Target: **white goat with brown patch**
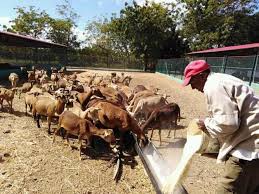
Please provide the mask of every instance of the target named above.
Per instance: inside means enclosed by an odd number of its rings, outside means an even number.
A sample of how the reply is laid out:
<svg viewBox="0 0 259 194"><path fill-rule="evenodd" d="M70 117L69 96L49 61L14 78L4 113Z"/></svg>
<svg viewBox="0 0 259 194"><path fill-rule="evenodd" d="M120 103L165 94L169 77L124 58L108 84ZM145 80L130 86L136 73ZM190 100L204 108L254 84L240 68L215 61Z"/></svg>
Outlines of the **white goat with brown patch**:
<svg viewBox="0 0 259 194"><path fill-rule="evenodd" d="M16 87L19 80L19 76L15 73L10 73L9 78L8 76L10 83L11 81L12 88Z"/></svg>

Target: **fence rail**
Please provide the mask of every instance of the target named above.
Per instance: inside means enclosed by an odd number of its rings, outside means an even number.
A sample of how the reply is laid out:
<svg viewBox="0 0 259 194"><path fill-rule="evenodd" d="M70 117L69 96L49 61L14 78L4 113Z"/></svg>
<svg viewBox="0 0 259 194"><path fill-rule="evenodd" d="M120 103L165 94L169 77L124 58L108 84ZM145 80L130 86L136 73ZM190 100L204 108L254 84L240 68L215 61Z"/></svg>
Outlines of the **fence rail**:
<svg viewBox="0 0 259 194"><path fill-rule="evenodd" d="M250 56L232 56L218 57L196 58L194 59L203 59L207 61L211 66L211 68L213 72L217 72L229 74L239 78L243 80L244 81L249 83L249 85L255 84L259 84L259 66L258 68L259 60L259 55L252 55ZM174 59L164 59L158 60L158 63L156 67L156 71L165 74L172 76L179 79L183 79L184 69L186 66L190 61L190 59L184 58L176 58Z"/></svg>

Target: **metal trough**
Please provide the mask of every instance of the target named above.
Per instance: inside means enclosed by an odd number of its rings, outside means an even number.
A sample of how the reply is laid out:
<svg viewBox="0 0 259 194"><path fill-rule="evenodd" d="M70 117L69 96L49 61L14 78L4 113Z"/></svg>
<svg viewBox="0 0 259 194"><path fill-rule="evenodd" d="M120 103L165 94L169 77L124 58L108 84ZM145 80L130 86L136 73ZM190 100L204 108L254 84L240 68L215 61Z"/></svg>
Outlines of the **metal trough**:
<svg viewBox="0 0 259 194"><path fill-rule="evenodd" d="M151 182L155 189L156 193L161 194L162 194L162 188L163 184L166 179L166 178L172 171L169 166L166 162L161 154L156 148L152 142L150 140L148 143L145 147L141 148L136 141L135 146L135 148L137 152L140 157L146 171L151 181ZM175 189L173 194L188 194L182 184L178 184L177 188ZM136 136L134 135L135 140L136 140Z"/></svg>

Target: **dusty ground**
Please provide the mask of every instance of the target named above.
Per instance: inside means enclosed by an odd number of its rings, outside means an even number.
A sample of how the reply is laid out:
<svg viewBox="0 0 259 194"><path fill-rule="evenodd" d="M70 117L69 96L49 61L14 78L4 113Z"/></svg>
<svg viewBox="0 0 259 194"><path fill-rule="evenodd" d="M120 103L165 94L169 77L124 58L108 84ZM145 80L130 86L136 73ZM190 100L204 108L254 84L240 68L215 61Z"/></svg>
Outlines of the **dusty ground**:
<svg viewBox="0 0 259 194"><path fill-rule="evenodd" d="M16 194L17 193L37 193L41 194L50 193L118 193L134 193L138 194L147 193L155 193L150 181L145 172L140 159L136 156L137 165L124 165L121 180L117 183L112 180L114 168L110 166L110 157L104 157L96 156L95 158L78 161L78 150L71 150L68 146L64 145L62 138L58 137L56 143L52 144L52 136L47 135L46 120L43 125L39 130L31 117L26 117L24 113L25 109L22 96L21 100L15 97L14 104L14 114L9 114L6 108L0 112L0 152L2 159L0 162L0 193ZM132 75L133 79L130 85L132 87L138 84L142 84L146 86L152 85L161 89L161 92L171 95L169 101L178 103L181 109L181 115L184 119L180 120L180 125L177 131L177 137L185 137L185 129L191 119L206 116L206 110L203 95L188 88L182 88L180 84L163 75L147 73L138 73L124 73L127 75ZM183 183L189 193L194 194L209 193L213 193L217 184L219 174L222 174L222 165L218 165L215 160L196 155L194 159L189 172L188 176ZM166 137L168 131L163 131L163 145L159 148L163 154L165 149L169 146L171 139ZM157 144L158 136L155 130L154 142ZM111 72L98 71L99 74L105 74ZM97 70L88 70L89 73ZM82 72L80 75L86 74Z"/></svg>

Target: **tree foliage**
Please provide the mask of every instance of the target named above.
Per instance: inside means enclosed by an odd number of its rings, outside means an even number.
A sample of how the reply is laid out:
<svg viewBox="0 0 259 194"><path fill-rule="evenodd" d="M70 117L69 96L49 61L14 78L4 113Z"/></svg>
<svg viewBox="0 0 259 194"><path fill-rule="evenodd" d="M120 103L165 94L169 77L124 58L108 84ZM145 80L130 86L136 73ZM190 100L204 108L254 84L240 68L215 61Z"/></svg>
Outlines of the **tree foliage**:
<svg viewBox="0 0 259 194"><path fill-rule="evenodd" d="M120 18L113 18L110 23L104 26L104 30L109 36L113 42L113 46L122 50L134 53L134 55L143 59L146 66L150 61L151 63L157 59L165 56L162 54L166 53L170 56L178 56L183 53L179 49L184 47L176 31L176 23L169 9L161 4L146 1L144 6L140 6L134 0L132 5L125 4L125 8L121 10ZM176 49L177 46L179 50Z"/></svg>
<svg viewBox="0 0 259 194"><path fill-rule="evenodd" d="M109 22L107 18L100 18L96 20L94 20L92 21L87 24L85 28L85 37L88 45L91 47L97 46L98 47L105 50L110 50L111 48L112 50L111 45L109 38L105 32L103 31L105 25Z"/></svg>
<svg viewBox="0 0 259 194"><path fill-rule="evenodd" d="M77 27L76 23L79 16L73 9L70 4L68 0L64 0L64 4L60 5L57 5L57 11L61 18L56 19L51 17L47 14L45 10L41 10L31 6L28 8L23 7L19 7L15 8L17 13L17 17L11 22L15 23L9 28L5 31L19 32L18 33L31 36L31 37L38 38L50 39L52 42L57 43L63 44L73 48L79 47L80 43L77 40L77 36L73 30Z"/></svg>
<svg viewBox="0 0 259 194"><path fill-rule="evenodd" d="M190 44L191 50L200 50L215 47L219 47L233 45L243 44L251 42L248 35L250 33L249 22L257 4L257 0L230 0L226 1L204 0L180 0L181 3L183 3L186 13L183 20L182 26L182 30L183 36L187 38Z"/></svg>
<svg viewBox="0 0 259 194"><path fill-rule="evenodd" d="M14 23L12 26L12 30L21 34L29 35L35 38L41 38L45 37L50 19L49 15L43 10L37 9L33 6L30 6L28 10L24 7L20 7L14 8L16 10L17 16L12 22Z"/></svg>
<svg viewBox="0 0 259 194"><path fill-rule="evenodd" d="M74 10L68 0L64 0L64 4L58 5L57 6L57 11L58 13L61 17L61 19L53 19L53 17L50 21L50 28L47 36L51 41L69 46L69 47L74 48L79 47L80 45L79 41L77 41L77 36L74 31L74 30L77 26L76 24L79 17L79 16Z"/></svg>

